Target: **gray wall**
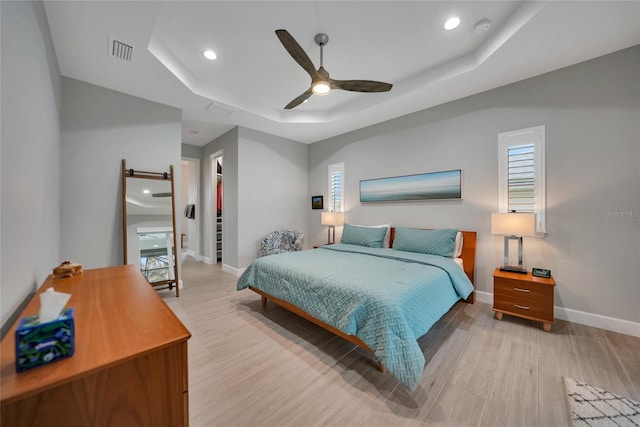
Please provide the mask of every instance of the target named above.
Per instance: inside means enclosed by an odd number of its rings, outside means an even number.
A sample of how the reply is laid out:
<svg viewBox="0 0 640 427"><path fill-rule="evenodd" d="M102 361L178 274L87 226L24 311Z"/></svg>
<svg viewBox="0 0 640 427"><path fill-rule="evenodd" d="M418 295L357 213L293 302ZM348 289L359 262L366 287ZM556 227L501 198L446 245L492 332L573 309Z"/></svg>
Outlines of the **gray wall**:
<svg viewBox="0 0 640 427"><path fill-rule="evenodd" d="M196 159L201 159L202 155L202 147L195 146L183 143L182 145L181 143L181 153L182 157L184 157Z"/></svg>
<svg viewBox="0 0 640 427"><path fill-rule="evenodd" d="M556 306L636 322L640 321L640 262L640 87L640 46L610 55L373 126L311 145L309 157L309 195L327 194L327 164L345 162L346 196L346 222L366 224L391 222L396 225L423 227L455 227L478 232L476 283L479 291L492 292L492 271L503 262L502 237L490 235L490 213L497 211L497 133L539 125L546 125L547 234L546 238L524 238L525 264L551 269L556 281ZM464 200L360 205L358 189L359 180L444 170L463 169ZM310 237L313 243L322 243L326 237L326 228L321 226L318 212L310 214Z"/></svg>
<svg viewBox="0 0 640 427"><path fill-rule="evenodd" d="M308 146L304 144L245 128L235 128L203 147L202 157L203 195L203 205L211 203L210 195L212 178L209 156L223 150L223 264L237 271L247 267L256 257L259 247L259 243L266 234L277 229L290 227L300 229L306 234L310 201L307 196L308 180ZM209 219L204 217L203 236L208 236ZM210 249L204 241L202 253L206 256L210 256Z"/></svg>
<svg viewBox="0 0 640 427"><path fill-rule="evenodd" d="M86 268L95 268L123 264L122 227L121 159L126 159L127 167L147 171L169 171L169 165L174 165L176 201L180 201L181 153L181 114L180 110L72 79L63 78L62 104L62 186L64 190L61 195L61 257L79 262Z"/></svg>
<svg viewBox="0 0 640 427"><path fill-rule="evenodd" d="M301 230L306 236L308 228L308 216L311 208L308 193L308 145L245 128L239 128L238 169L238 268L246 268L256 257L260 241L269 233L280 228L292 228ZM308 247L307 238L304 245Z"/></svg>
<svg viewBox="0 0 640 427"><path fill-rule="evenodd" d="M0 3L1 26L1 174L1 247L0 251L1 321L3 325L30 293L36 290L51 271L61 260L59 253L60 226L60 106L61 78L42 2L4 2Z"/></svg>
<svg viewBox="0 0 640 427"><path fill-rule="evenodd" d="M215 261L216 254L210 238L215 218L210 216L212 212L215 217L215 195L211 197L216 190L212 185L214 181L216 171L211 169L211 155L223 150L223 162L222 166L223 182L223 264L237 269L238 238L238 128L236 127L203 147L201 165L202 186L200 216L203 222L201 228L202 232L201 253L205 256ZM210 206L209 215L205 214L204 206Z"/></svg>

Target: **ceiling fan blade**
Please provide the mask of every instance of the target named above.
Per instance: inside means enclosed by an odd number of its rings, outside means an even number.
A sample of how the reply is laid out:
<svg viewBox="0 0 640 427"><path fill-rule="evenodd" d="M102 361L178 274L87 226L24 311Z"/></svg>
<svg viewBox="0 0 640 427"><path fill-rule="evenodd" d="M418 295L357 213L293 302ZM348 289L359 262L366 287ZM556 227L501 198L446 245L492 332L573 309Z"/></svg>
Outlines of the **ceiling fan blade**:
<svg viewBox="0 0 640 427"><path fill-rule="evenodd" d="M292 109L299 105L309 98L313 93L312 93L311 88L304 92L304 93L297 97L284 107L286 109Z"/></svg>
<svg viewBox="0 0 640 427"><path fill-rule="evenodd" d="M362 80L337 80L331 79L332 86L337 89L359 92L385 92L390 91L393 85L389 83L380 82L376 81Z"/></svg>
<svg viewBox="0 0 640 427"><path fill-rule="evenodd" d="M293 37L290 34L287 30L280 29L275 31L277 36L285 48L297 63L310 75L313 81L317 76L317 72L313 63L306 53Z"/></svg>

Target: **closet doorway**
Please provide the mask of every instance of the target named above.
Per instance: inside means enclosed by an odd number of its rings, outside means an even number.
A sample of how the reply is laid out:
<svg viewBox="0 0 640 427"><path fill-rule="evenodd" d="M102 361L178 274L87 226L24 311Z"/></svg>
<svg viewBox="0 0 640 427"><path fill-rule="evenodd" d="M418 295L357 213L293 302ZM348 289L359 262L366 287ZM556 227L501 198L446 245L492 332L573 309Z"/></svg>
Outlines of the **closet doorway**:
<svg viewBox="0 0 640 427"><path fill-rule="evenodd" d="M181 231L180 238L181 258L183 261L185 256L191 256L197 261L201 261L200 240L200 221L198 210L200 209L199 192L200 159L188 158L183 157L181 161L181 201L180 208L176 205L177 212L181 212L180 209L184 210L184 214L180 214L181 219Z"/></svg>
<svg viewBox="0 0 640 427"><path fill-rule="evenodd" d="M210 254L213 264L222 263L223 259L223 231L224 227L223 208L223 159L222 150L211 155L212 185L212 189L211 200L213 205L211 210L214 214L213 223L211 229L213 230L212 235L212 253Z"/></svg>

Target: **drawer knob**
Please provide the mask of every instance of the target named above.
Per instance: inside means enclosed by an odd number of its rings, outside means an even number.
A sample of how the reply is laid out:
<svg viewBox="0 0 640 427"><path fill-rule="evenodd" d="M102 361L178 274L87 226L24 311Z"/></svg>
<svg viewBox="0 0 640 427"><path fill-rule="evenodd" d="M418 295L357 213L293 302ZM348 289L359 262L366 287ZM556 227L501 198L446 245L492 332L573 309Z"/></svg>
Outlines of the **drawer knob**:
<svg viewBox="0 0 640 427"><path fill-rule="evenodd" d="M529 289L517 288L517 287L513 289L519 292L528 293L530 293L530 290Z"/></svg>
<svg viewBox="0 0 640 427"><path fill-rule="evenodd" d="M514 307L521 309L528 310L530 309L530 307L517 304L514 304Z"/></svg>

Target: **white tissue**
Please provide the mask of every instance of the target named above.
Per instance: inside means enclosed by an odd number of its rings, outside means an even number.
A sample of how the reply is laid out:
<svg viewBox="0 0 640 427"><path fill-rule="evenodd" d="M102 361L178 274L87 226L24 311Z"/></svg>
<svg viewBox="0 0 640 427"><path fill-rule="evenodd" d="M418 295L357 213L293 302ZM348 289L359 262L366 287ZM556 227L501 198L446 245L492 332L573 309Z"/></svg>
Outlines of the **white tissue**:
<svg viewBox="0 0 640 427"><path fill-rule="evenodd" d="M52 288L48 288L46 291L40 294L40 299L41 307L39 313L39 322L42 323L49 322L58 318L64 307L70 298L72 294L57 292Z"/></svg>

